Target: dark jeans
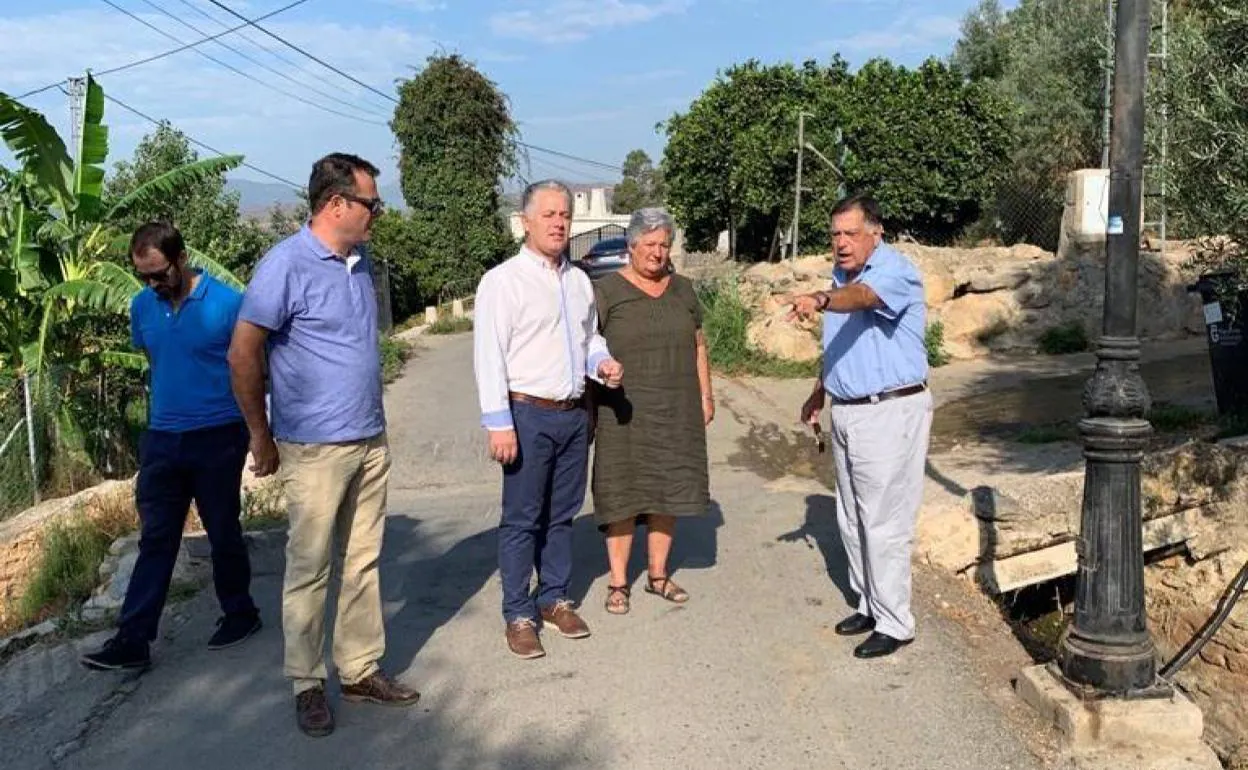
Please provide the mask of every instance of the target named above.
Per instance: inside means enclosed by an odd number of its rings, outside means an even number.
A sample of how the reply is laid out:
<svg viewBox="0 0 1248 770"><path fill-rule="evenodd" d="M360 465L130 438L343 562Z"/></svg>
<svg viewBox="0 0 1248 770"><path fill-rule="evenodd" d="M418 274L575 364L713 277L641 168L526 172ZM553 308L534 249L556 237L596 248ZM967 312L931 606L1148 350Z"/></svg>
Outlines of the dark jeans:
<svg viewBox="0 0 1248 770"><path fill-rule="evenodd" d="M143 435L140 446L140 467L136 488L136 502L141 523L139 553L122 609L118 635L127 641L148 642L155 639L174 568L190 503L193 499L211 545L214 585L221 608L227 614L256 613L256 608L249 593L250 563L240 523L241 510L240 483L250 438L244 422L178 433L150 430Z"/></svg>
<svg viewBox="0 0 1248 770"><path fill-rule="evenodd" d="M530 593L530 581L535 568L539 578L537 605L545 608L566 597L572 571L572 522L583 503L586 489L588 448L588 424L585 409L555 411L521 402L512 402L512 411L519 447L518 460L504 469L501 522L499 528L499 564L503 590L503 613L506 621L511 622L521 617L536 618L533 598Z"/></svg>

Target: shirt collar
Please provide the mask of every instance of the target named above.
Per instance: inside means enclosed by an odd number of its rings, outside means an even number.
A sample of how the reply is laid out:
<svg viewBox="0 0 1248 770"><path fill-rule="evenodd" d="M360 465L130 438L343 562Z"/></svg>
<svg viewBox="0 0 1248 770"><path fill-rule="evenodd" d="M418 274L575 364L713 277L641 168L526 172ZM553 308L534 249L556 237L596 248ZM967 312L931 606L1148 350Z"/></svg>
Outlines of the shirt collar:
<svg viewBox="0 0 1248 770"><path fill-rule="evenodd" d="M343 260L353 256L357 257L357 262L360 255L358 248L353 248L349 254L345 257L339 256L319 239L311 230L309 225L305 224L300 231L300 235L305 245L320 259L332 259Z"/></svg>
<svg viewBox="0 0 1248 770"><path fill-rule="evenodd" d="M193 300L199 300L203 299L207 292L208 284L212 278L201 269L193 267L190 271L200 276L194 287L182 301L183 303ZM148 289L158 302L162 302L166 304L173 304L168 300L164 299L157 293L149 287Z"/></svg>
<svg viewBox="0 0 1248 770"><path fill-rule="evenodd" d="M545 269L549 269L550 263L545 257L524 245L520 247L520 254L530 263L538 267ZM558 268L561 273L569 267L569 262L565 254L560 261Z"/></svg>
<svg viewBox="0 0 1248 770"><path fill-rule="evenodd" d="M838 266L833 269L833 277L837 286L844 286L850 283L860 281L867 271L871 269L883 258L882 253L886 247L885 243L881 241L869 256L863 268L851 281L843 269Z"/></svg>

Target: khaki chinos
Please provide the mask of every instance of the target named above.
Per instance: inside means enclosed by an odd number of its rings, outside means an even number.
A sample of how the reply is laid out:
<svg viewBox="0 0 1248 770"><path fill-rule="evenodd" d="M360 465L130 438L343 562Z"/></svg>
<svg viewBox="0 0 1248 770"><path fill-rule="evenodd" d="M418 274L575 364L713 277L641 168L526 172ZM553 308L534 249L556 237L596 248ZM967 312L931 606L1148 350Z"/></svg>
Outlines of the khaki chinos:
<svg viewBox="0 0 1248 770"><path fill-rule="evenodd" d="M324 684L327 674L323 656L330 564L335 550L343 565L333 638L333 659L342 684L354 684L375 672L386 648L378 573L384 526L390 458L385 433L363 441L329 444L278 443L289 516L289 529L283 597L283 620L285 643L285 675L292 680L295 694Z"/></svg>

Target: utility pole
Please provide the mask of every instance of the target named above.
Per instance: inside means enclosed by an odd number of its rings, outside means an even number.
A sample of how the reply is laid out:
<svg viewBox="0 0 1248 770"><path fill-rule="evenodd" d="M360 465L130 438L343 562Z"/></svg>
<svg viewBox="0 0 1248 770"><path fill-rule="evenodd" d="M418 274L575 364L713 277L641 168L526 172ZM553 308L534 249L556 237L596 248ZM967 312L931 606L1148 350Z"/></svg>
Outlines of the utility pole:
<svg viewBox="0 0 1248 770"><path fill-rule="evenodd" d="M814 115L803 111L799 111L796 176L795 187L795 205L791 233L791 242L790 259L795 260L798 255L803 166L805 144L804 133L804 122L806 117L814 117Z"/></svg>
<svg viewBox="0 0 1248 770"><path fill-rule="evenodd" d="M1102 121L1102 149L1101 168L1109 168L1111 133L1111 116L1113 95L1115 44L1115 0L1106 0L1105 26L1106 30L1104 69L1104 83Z"/></svg>
<svg viewBox="0 0 1248 770"><path fill-rule="evenodd" d="M1083 403L1086 415L1079 425L1084 445L1085 479L1080 532L1076 547L1078 565L1074 621L1058 652L1061 676L1074 690L1101 696L1156 695L1168 690L1156 677L1154 645L1147 628L1144 593L1140 463L1153 429L1147 418L1152 403L1139 369L1140 347L1137 332L1137 307L1145 117L1145 86L1148 61L1151 0L1120 0L1117 14L1106 270L1102 335L1097 342L1097 369L1084 388Z"/></svg>
<svg viewBox="0 0 1248 770"><path fill-rule="evenodd" d="M69 149L71 158L78 158L80 154L79 150L82 140L81 132L82 126L82 112L84 104L85 90L85 78L68 78L68 94L70 114L71 142Z"/></svg>

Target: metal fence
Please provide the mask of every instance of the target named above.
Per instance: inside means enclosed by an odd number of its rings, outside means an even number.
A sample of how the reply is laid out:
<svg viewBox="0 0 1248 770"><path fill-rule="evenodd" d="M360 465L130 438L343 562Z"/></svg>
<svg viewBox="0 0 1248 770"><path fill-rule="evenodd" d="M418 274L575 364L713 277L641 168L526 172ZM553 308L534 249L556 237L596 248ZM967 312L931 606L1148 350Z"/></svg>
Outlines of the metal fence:
<svg viewBox="0 0 1248 770"><path fill-rule="evenodd" d="M574 236L569 239L568 248L569 259L574 261L580 259L596 244L609 238L624 237L627 229L619 225L609 224Z"/></svg>
<svg viewBox="0 0 1248 770"><path fill-rule="evenodd" d="M148 399L144 379L138 372L112 367L65 367L47 371L39 378L0 377L0 510L0 521L46 499L75 493L106 478L125 478L137 471L138 440L147 421Z"/></svg>

